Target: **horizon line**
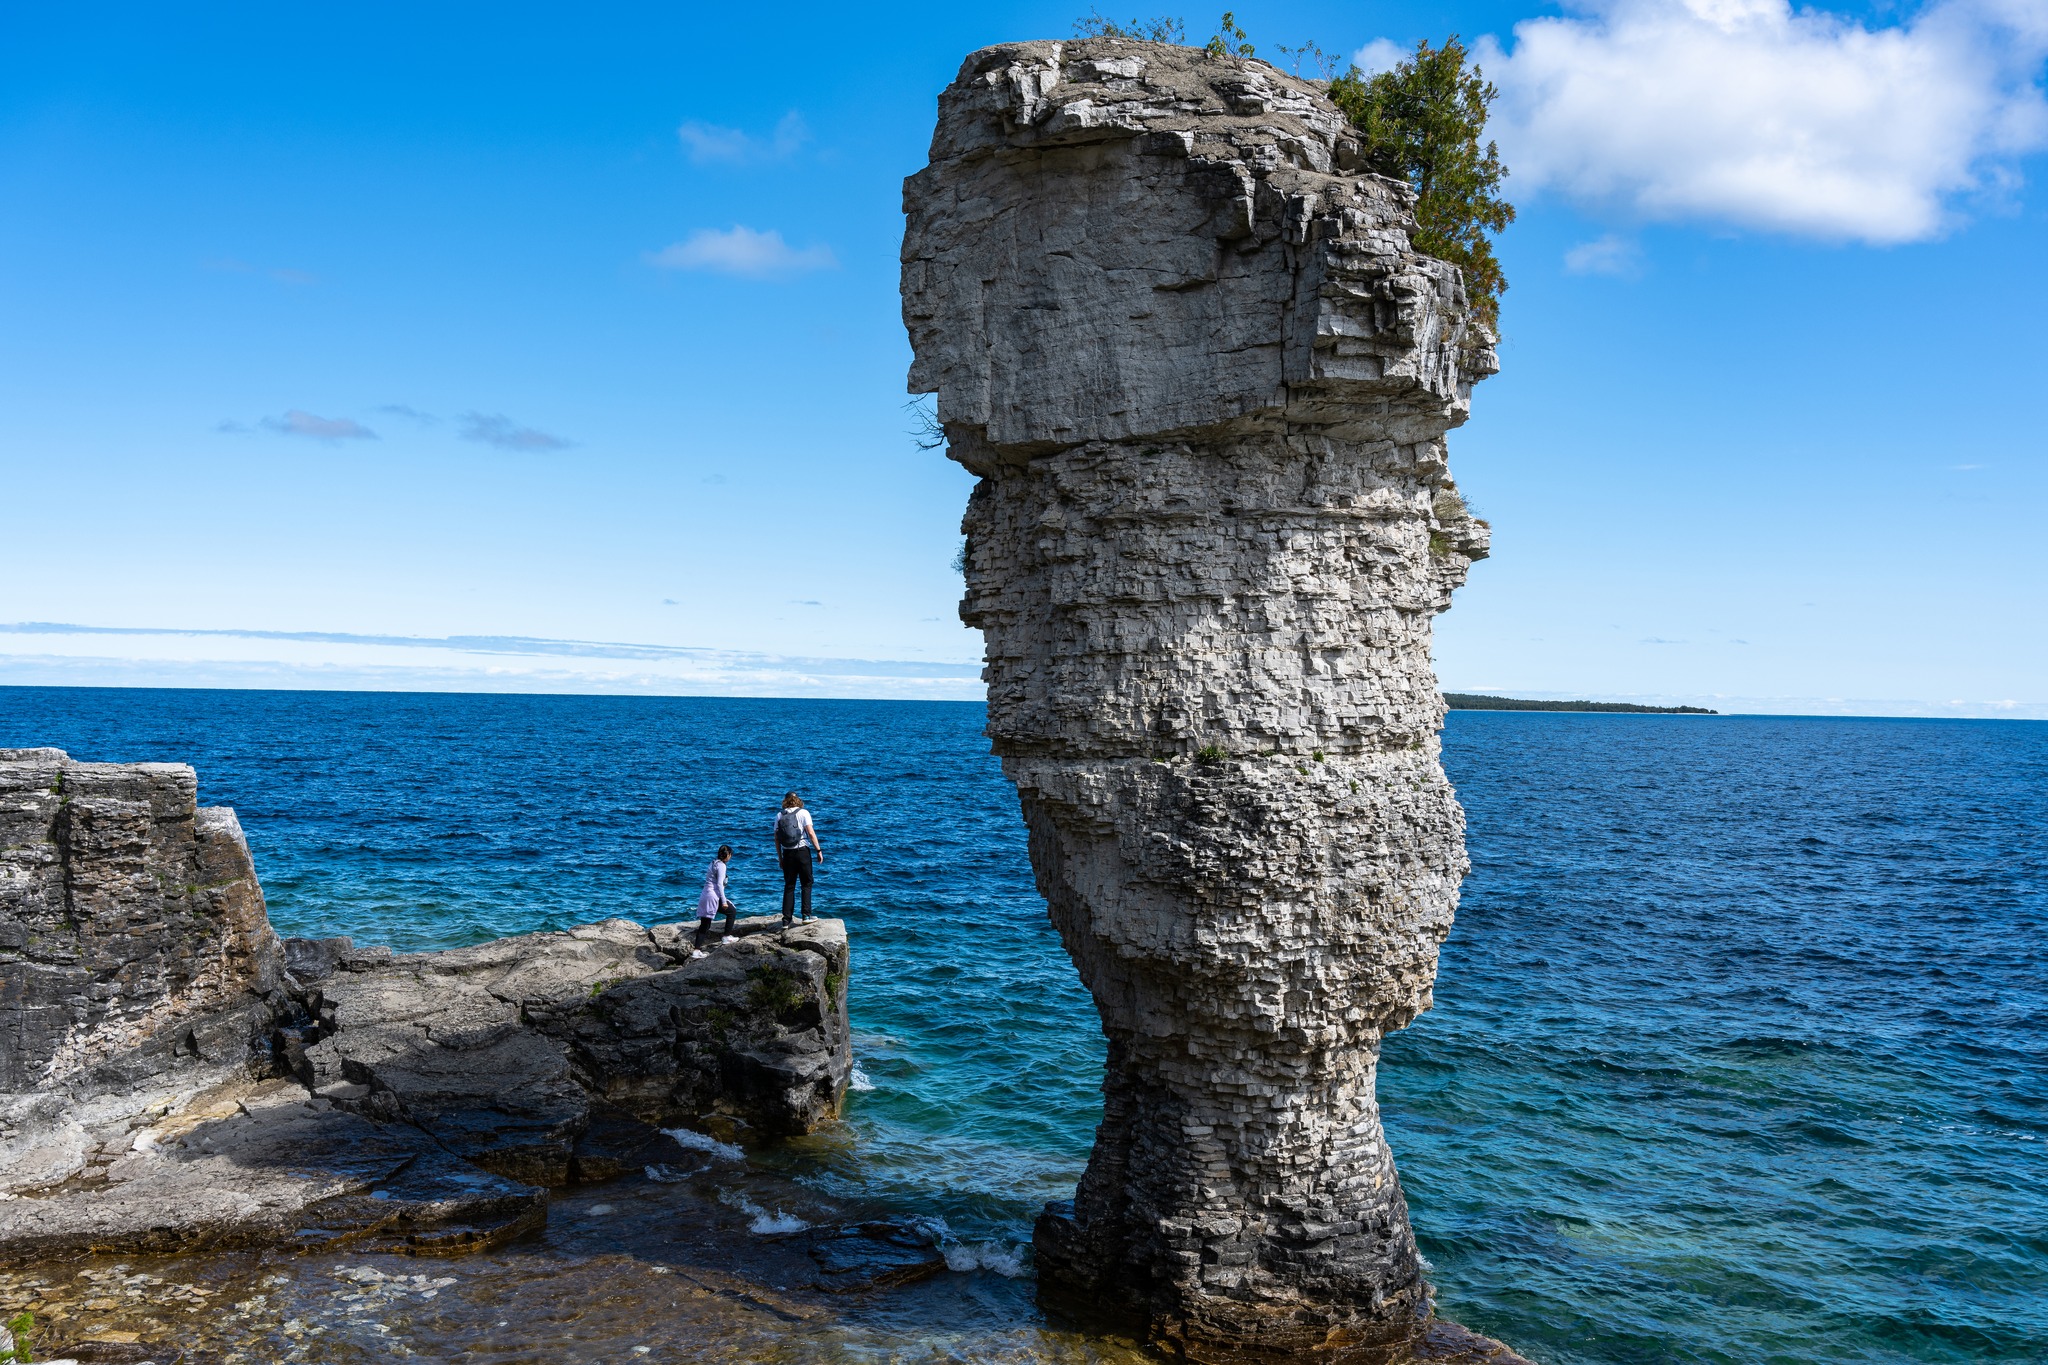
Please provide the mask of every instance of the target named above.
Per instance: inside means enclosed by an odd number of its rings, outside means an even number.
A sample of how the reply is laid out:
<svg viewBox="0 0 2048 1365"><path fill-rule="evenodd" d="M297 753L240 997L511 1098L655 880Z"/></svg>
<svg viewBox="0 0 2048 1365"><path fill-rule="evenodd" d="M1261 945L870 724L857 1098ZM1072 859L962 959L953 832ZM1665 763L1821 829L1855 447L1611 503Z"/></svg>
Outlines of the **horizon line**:
<svg viewBox="0 0 2048 1365"><path fill-rule="evenodd" d="M79 638L245 641L327 649L228 650L208 658L191 651L159 648L101 654L73 653L60 648L34 654L0 652L0 686L477 694L727 696L799 699L985 700L980 662L851 658L692 646L495 634L431 636L337 631L202 627L103 626L61 622L0 622L0 638ZM1443 692L1468 692L1531 700L1695 705L1740 715L1886 716L1900 718L2048 719L2048 701L1742 695L1731 692L1633 693L1492 684L1439 684Z"/></svg>

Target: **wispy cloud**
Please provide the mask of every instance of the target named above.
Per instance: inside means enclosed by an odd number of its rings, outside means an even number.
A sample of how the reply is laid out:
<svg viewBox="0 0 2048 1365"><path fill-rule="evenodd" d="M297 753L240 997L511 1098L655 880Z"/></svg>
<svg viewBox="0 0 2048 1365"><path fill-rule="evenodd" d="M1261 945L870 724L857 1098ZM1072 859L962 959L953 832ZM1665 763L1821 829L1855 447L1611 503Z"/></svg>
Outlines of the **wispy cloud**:
<svg viewBox="0 0 2048 1365"><path fill-rule="evenodd" d="M808 127L799 113L790 110L777 124L772 134L763 138L740 129L693 120L683 123L678 129L678 137L691 160L696 164L719 163L740 164L787 159L809 139Z"/></svg>
<svg viewBox="0 0 2048 1365"><path fill-rule="evenodd" d="M789 246L778 230L759 231L738 224L728 230L701 229L686 239L646 256L647 264L662 270L697 270L755 278L777 278L837 266L836 257L829 247L819 244L800 249Z"/></svg>
<svg viewBox="0 0 2048 1365"><path fill-rule="evenodd" d="M261 687L540 692L979 699L983 693L979 663L783 656L652 644L504 636L421 637L306 631L97 627L71 624L25 622L0 625L0 684Z"/></svg>
<svg viewBox="0 0 2048 1365"><path fill-rule="evenodd" d="M422 411L405 404L386 404L379 407L378 411L406 418L423 426L437 425L441 419L433 414Z"/></svg>
<svg viewBox="0 0 2048 1365"><path fill-rule="evenodd" d="M1606 275L1624 278L1634 278L1641 274L1640 250L1635 243L1614 234L1607 234L1598 238L1572 247L1564 254L1564 264L1569 273L1587 275Z"/></svg>
<svg viewBox="0 0 2048 1365"><path fill-rule="evenodd" d="M376 432L349 418L324 418L302 410L288 410L282 417L265 417L261 423L264 427L283 434L319 440L331 443L347 440L379 440Z"/></svg>
<svg viewBox="0 0 2048 1365"><path fill-rule="evenodd" d="M1515 26L1512 50L1483 40L1477 57L1501 91L1494 129L1518 185L1549 188L1655 219L1712 221L1818 238L1888 244L1931 239L1954 225L1958 199L2017 185L2016 157L2048 145L2048 103L2035 81L2048 47L2048 9L2037 0L1935 0L1901 23L1874 27L1820 8L1794 8L1785 0L1591 0L1575 15L1529 19Z"/></svg>
<svg viewBox="0 0 2048 1365"><path fill-rule="evenodd" d="M561 450L573 446L575 442L538 429L522 425L505 415L472 412L462 415L462 439L488 444L503 449L528 452Z"/></svg>

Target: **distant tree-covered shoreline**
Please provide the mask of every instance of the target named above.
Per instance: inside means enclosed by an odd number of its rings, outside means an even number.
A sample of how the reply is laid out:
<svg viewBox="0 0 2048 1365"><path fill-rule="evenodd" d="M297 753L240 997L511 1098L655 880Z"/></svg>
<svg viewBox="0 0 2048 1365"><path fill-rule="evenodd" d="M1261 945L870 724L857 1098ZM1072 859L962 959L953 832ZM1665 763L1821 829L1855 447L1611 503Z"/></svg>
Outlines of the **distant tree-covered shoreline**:
<svg viewBox="0 0 2048 1365"><path fill-rule="evenodd" d="M1478 694L1468 694L1445 692L1444 696L1450 710L1476 710L1582 712L1640 714L1719 715L1718 711L1690 706L1661 707L1628 703L1606 703L1574 700L1554 701L1510 698Z"/></svg>

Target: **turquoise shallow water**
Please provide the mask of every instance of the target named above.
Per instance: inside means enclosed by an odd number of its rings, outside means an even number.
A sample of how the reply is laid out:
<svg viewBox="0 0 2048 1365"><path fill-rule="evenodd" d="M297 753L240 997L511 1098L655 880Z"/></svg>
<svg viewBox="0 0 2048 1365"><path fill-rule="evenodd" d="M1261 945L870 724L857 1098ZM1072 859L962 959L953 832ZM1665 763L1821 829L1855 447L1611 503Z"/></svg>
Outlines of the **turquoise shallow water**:
<svg viewBox="0 0 2048 1365"><path fill-rule="evenodd" d="M1435 1010L1389 1043L1381 1079L1387 1122L1445 1310L1549 1362L2048 1361L2048 724L1453 713L1445 762L1469 810L1474 871L1442 967ZM1092 1138L1101 1052L1095 1020L1033 892L1013 797L979 736L979 707L947 704L0 688L0 745L57 744L86 759L178 759L200 768L203 799L241 812L280 929L431 948L617 914L648 921L686 915L704 862L722 840L742 848L732 880L743 909L767 910L778 894L766 840L776 798L792 785L810 797L830 854L818 892L856 935L852 1006L863 1075L842 1135L782 1154L776 1164L826 1195L939 1215L1004 1271L1042 1200L1068 1193Z"/></svg>

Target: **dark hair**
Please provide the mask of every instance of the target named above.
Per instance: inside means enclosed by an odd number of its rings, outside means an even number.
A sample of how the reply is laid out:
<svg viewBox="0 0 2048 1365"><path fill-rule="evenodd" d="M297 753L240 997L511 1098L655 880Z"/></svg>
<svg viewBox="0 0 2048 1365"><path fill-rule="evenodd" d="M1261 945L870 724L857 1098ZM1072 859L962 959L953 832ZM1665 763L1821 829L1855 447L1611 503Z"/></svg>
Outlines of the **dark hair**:
<svg viewBox="0 0 2048 1365"><path fill-rule="evenodd" d="M721 859L730 859L733 853L733 851L730 845L721 845L717 851L717 857Z"/></svg>
<svg viewBox="0 0 2048 1365"><path fill-rule="evenodd" d="M782 803L782 809L801 809L804 805L802 798L794 791L789 791L784 797Z"/></svg>

